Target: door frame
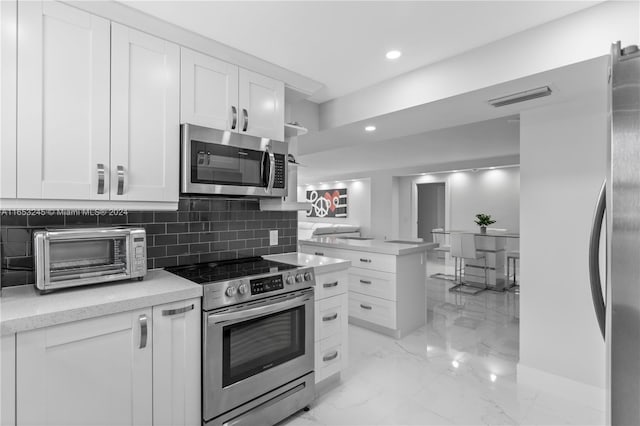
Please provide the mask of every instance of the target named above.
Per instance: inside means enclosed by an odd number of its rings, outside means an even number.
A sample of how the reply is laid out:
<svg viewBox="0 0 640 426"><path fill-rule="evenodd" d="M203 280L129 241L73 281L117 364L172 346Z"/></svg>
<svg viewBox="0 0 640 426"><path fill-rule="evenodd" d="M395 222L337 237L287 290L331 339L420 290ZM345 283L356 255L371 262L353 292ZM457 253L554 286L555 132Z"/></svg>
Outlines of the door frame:
<svg viewBox="0 0 640 426"><path fill-rule="evenodd" d="M414 238L418 238L418 184L439 183L444 183L445 193L445 223L444 228L449 230L450 218L450 189L447 176L429 175L425 176L419 176L411 180L411 234Z"/></svg>

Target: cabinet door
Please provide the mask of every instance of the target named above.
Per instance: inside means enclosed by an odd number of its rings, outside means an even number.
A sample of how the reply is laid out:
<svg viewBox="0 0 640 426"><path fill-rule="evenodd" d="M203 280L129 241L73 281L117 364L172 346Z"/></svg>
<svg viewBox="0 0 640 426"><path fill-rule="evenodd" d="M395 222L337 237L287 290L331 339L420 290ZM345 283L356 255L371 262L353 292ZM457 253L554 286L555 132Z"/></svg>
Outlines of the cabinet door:
<svg viewBox="0 0 640 426"><path fill-rule="evenodd" d="M17 1L0 1L0 25L2 29L0 33L0 61L2 68L0 75L0 121L0 198L16 198L16 193L16 112L17 56L16 52L17 46L17 29L15 24L17 17Z"/></svg>
<svg viewBox="0 0 640 426"><path fill-rule="evenodd" d="M240 132L255 136L284 141L284 83L241 68L239 72L239 80L240 128Z"/></svg>
<svg viewBox="0 0 640 426"><path fill-rule="evenodd" d="M20 35L18 39L17 150L17 198L56 199L108 199L109 135L109 84L110 26L106 20L58 2L19 2L18 21ZM99 185L101 164L105 174L104 186Z"/></svg>
<svg viewBox="0 0 640 426"><path fill-rule="evenodd" d="M153 331L153 411L154 425L199 425L201 421L201 396L200 392L201 384L201 321L200 298L172 303L153 307L154 326Z"/></svg>
<svg viewBox="0 0 640 426"><path fill-rule="evenodd" d="M233 65L182 47L181 52L181 123L189 123L222 130L238 130L238 67Z"/></svg>
<svg viewBox="0 0 640 426"><path fill-rule="evenodd" d="M118 24L112 23L112 55L111 70L112 76L111 99L111 199L135 201L178 201L179 156L179 47L174 44Z"/></svg>
<svg viewBox="0 0 640 426"><path fill-rule="evenodd" d="M15 359L15 346L16 334L11 334L2 336L0 342L0 379L0 402L1 406L0 415L0 425L16 425L15 414L15 388L16 382Z"/></svg>
<svg viewBox="0 0 640 426"><path fill-rule="evenodd" d="M17 425L150 425L152 421L152 353L151 312L149 308L18 333L17 338Z"/></svg>

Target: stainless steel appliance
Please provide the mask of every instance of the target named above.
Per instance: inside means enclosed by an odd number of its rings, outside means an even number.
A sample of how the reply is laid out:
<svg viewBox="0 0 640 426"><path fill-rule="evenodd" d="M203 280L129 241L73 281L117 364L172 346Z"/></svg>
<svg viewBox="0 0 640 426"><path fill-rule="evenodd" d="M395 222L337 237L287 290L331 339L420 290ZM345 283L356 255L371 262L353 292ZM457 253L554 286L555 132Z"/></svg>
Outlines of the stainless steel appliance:
<svg viewBox="0 0 640 426"><path fill-rule="evenodd" d="M182 124L181 129L181 189L182 193L239 195L263 197L283 197L287 195L288 164L287 165L288 145L283 142L188 124Z"/></svg>
<svg viewBox="0 0 640 426"><path fill-rule="evenodd" d="M640 53L636 45L622 49L620 41L612 46L610 84L611 135L608 152L608 166L607 179L600 192L591 237L589 261L593 301L600 328L607 345L607 423L614 425L640 425L640 264L638 257L640 250ZM605 295L602 291L599 266L599 252L601 227L605 219L607 261Z"/></svg>
<svg viewBox="0 0 640 426"><path fill-rule="evenodd" d="M273 425L309 404L315 398L314 359L314 273L312 268L301 268L291 265L266 260L259 257L214 263L168 268L173 273L203 285L203 352L202 405L203 425Z"/></svg>
<svg viewBox="0 0 640 426"><path fill-rule="evenodd" d="M135 278L142 279L147 273L146 250L146 234L143 228L110 227L112 228L92 228L58 229L35 231L33 236L34 258L34 267L36 274L36 287L42 291Z"/></svg>

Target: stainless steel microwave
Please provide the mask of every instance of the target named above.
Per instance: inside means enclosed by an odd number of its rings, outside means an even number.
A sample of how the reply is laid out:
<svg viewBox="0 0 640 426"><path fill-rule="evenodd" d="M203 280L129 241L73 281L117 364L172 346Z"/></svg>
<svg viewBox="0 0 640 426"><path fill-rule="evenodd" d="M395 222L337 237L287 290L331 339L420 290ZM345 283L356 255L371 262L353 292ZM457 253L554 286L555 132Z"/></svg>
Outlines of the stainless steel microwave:
<svg viewBox="0 0 640 426"><path fill-rule="evenodd" d="M144 228L114 227L106 228L70 228L38 231L34 232L34 265L36 273L36 287L42 291L135 278L142 279L147 273L146 250L146 234Z"/></svg>
<svg viewBox="0 0 640 426"><path fill-rule="evenodd" d="M287 193L288 170L287 163L288 147L286 143L269 139L235 133L188 124L182 124L181 129L181 192L191 194L233 195L263 197L285 197Z"/></svg>

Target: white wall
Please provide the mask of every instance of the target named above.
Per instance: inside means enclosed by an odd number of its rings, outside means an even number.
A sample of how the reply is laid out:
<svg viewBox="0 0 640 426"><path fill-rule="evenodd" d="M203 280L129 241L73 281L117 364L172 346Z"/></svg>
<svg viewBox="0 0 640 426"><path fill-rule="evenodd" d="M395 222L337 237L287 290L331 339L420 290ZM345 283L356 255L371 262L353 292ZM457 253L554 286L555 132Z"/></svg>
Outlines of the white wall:
<svg viewBox="0 0 640 426"><path fill-rule="evenodd" d="M605 364L605 348L593 309L588 277L588 245L593 213L598 193L606 172L608 125L606 92L607 86L607 65L603 62L600 79L593 82L594 93L573 101L536 110L525 111L521 115L521 207L520 224L521 242L520 351L519 380L535 385L548 374L567 379L566 383L582 384L580 397L586 402L594 401L604 410Z"/></svg>
<svg viewBox="0 0 640 426"><path fill-rule="evenodd" d="M400 214L400 238L415 238L417 234L417 196L415 185L420 183L445 182L445 228L460 230L474 230L478 228L474 221L476 213L489 213L496 222L492 227L505 228L510 232L518 233L520 229L520 167L509 167L492 170L464 171L453 173L436 173L418 177L412 176L402 178L399 203L407 208Z"/></svg>
<svg viewBox="0 0 640 426"><path fill-rule="evenodd" d="M312 185L298 186L298 200L303 202L306 198L306 190L337 188L347 188L348 203L347 214L347 218L326 218L306 217L306 211L298 211L298 221L350 224L360 226L362 235L370 235L371 231L371 183L370 179L359 179L357 180L334 183Z"/></svg>

